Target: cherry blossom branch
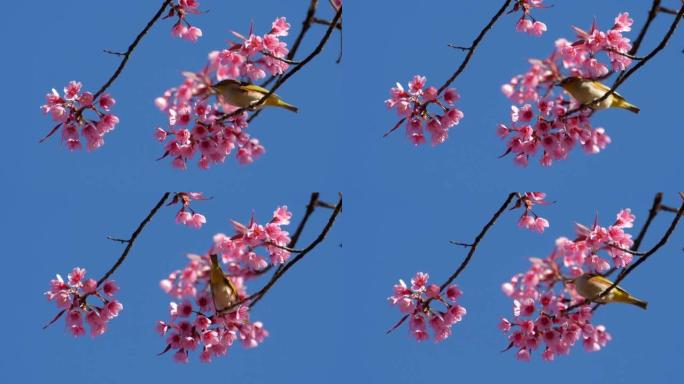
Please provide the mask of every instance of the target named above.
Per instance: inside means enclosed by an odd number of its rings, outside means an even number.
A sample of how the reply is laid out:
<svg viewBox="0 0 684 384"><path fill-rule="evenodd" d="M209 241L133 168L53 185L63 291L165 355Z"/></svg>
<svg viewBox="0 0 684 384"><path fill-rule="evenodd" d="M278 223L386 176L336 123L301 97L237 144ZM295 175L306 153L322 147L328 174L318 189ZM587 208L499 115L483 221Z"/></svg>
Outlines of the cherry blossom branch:
<svg viewBox="0 0 684 384"><path fill-rule="evenodd" d="M334 206L330 206L319 200L320 192L312 192L309 203L307 204L305 213L290 239L290 241L287 246L283 246L273 243L267 245L286 250L292 253L301 253L301 250L296 250L294 249L309 219L315 210L316 207L334 208ZM258 276L268 272L273 266L273 264L269 264L266 268L257 272ZM285 266L281 264L276 272Z"/></svg>
<svg viewBox="0 0 684 384"><path fill-rule="evenodd" d="M466 268L473 256L480 242L489 230L496 222L513 200L519 194L516 192L511 192L499 208L481 230L472 243L468 244L451 241L452 244L459 245L470 248L470 249L466 257L456 270L440 287L440 292L442 291L457 278L460 273Z"/></svg>
<svg viewBox="0 0 684 384"><path fill-rule="evenodd" d="M132 53L144 36L159 19L160 19L166 8L173 0L165 0L162 4L160 8L139 34L136 37L125 52L113 52L105 50L105 52L114 54L123 57L119 65L106 83L94 94L93 99L97 99L119 76L122 72Z"/></svg>
<svg viewBox="0 0 684 384"><path fill-rule="evenodd" d="M502 6L484 27L473 41L470 46L466 47L462 46L457 46L453 44L448 44L449 47L461 50L467 52L466 56L456 70L437 91L437 96L441 94L445 89L449 87L464 70L471 59L476 49L486 34L493 26L496 21L502 16L512 0L506 0ZM406 121L406 117L403 117L389 130L383 134L383 138L387 137L401 126Z"/></svg>
<svg viewBox="0 0 684 384"><path fill-rule="evenodd" d="M136 240L146 225L150 222L153 217L166 201L171 193L169 192L165 192L157 203L138 226L128 239L119 239L108 237L111 240L121 242L127 244L122 254L110 269L98 280L97 285L98 287L115 272L127 257Z"/></svg>
<svg viewBox="0 0 684 384"><path fill-rule="evenodd" d="M656 17L658 13L661 0L653 0L652 4L645 22L634 41L632 47L628 53L633 55L636 54L645 36L653 21Z"/></svg>
<svg viewBox="0 0 684 384"><path fill-rule="evenodd" d="M621 271L615 281L599 295L592 300L586 300L571 306L563 311L567 312L584 305L590 302L595 301L605 296L640 265L655 253L664 245L665 245L674 231L678 224L680 219L684 214L684 201L682 202L670 225L661 238L652 248L647 251L642 253L636 252L652 221L657 214L657 209L660 205L660 201L662 198L662 193L658 193L655 198L647 220L630 250L621 249L624 251L640 257L637 261ZM598 303L591 309L594 310L599 307L602 303ZM684 200L684 196L684 192L680 192L680 197ZM605 275L614 272L612 270Z"/></svg>
<svg viewBox="0 0 684 384"><path fill-rule="evenodd" d="M121 309L121 304L115 300L111 300L111 297L118 288L114 289L110 287L108 292L107 284L111 283L111 281L104 285L104 290L110 299L103 299L101 295L97 290L119 267L127 257L137 238L147 224L162 206L169 196L167 191L138 226L128 239L113 238L109 236L107 238L114 241L127 244L122 254L110 269L96 282L92 279L88 280L92 283L87 290L71 281L71 274L68 282L75 285L71 286L64 284L59 274L56 280L51 281L55 290L54 284L58 282L57 292L48 291L46 294L51 294L47 297L52 301L56 295L63 294L65 290L73 291L77 285L79 293L70 292L70 295L74 295L74 303L59 311L56 316L42 328L46 329L51 325L61 318L67 310L71 310L76 303L80 307L87 309L88 307L86 300L90 295L94 295L104 301L106 305L112 305L112 308L107 309L112 316L109 317L105 316L108 320L116 316ZM106 329L106 323L98 323L102 327L97 327L91 322L92 331L93 336L101 335ZM76 328L72 327L72 333L76 336L82 335L84 331L78 320L77 324L73 323L70 325L78 325ZM72 273L82 274L77 279L78 284L85 273L84 269L75 268Z"/></svg>
<svg viewBox="0 0 684 384"><path fill-rule="evenodd" d="M652 222L654 220L661 208L661 204L663 196L663 193L660 192L655 195L653 203L649 211L648 216L636 238L635 237L634 242L630 250L633 251L638 251L643 240L646 234L649 229Z"/></svg>
<svg viewBox="0 0 684 384"><path fill-rule="evenodd" d="M278 77L273 87L260 99L248 107L244 108L240 108L219 118L217 121L224 121L247 110L255 110L267 100L281 86L292 76L299 71L319 54L322 52L323 48L328 41L336 25L340 19L342 14L342 7L336 13L330 25L314 50L300 62L289 71L283 75ZM259 113L259 109L246 121L251 122ZM287 59L291 59L289 54Z"/></svg>
<svg viewBox="0 0 684 384"><path fill-rule="evenodd" d="M473 41L470 46L465 48L461 47L461 49L468 52L460 65L452 75L438 90L438 95L442 93L463 71L469 62L476 49L486 34L493 26L496 22L504 13L506 9L510 4L512 0L506 0L502 6L490 20L486 26L482 29L478 35Z"/></svg>
<svg viewBox="0 0 684 384"><path fill-rule="evenodd" d="M465 243L453 241L449 241L452 244L461 246L471 248L466 257L456 270L444 283L439 286L439 292L441 292L455 280L468 265L472 258L480 242L489 230L496 222L500 216L504 213L515 197L520 195L516 192L512 192L507 197L503 203L477 235L472 243ZM385 333L389 334L400 326L408 319L411 314L405 314L399 321ZM429 305L433 298L426 299L424 305L429 311Z"/></svg>
<svg viewBox="0 0 684 384"><path fill-rule="evenodd" d="M318 21L316 20L322 20L315 17L319 0L311 0L309 7L308 7L306 15L302 23L302 28L299 33L294 42L291 49L286 57L289 60L293 60L295 55L299 48L305 36L309 30L312 25ZM267 86L276 79L276 76L271 76L269 79L262 83L263 88ZM341 23L335 27L341 30Z"/></svg>
<svg viewBox="0 0 684 384"><path fill-rule="evenodd" d="M659 242L646 252L642 254L640 258L636 262L625 269L619 274L612 286L607 289L598 296L598 299L606 295L635 269L644 262L664 245L665 245L674 231L678 224L680 219L684 214L684 193L680 192L680 196L683 201L670 225L663 235Z"/></svg>
<svg viewBox="0 0 684 384"><path fill-rule="evenodd" d="M309 245L304 248L291 260L277 269L266 284L260 290L225 309L226 312L249 301L249 307L253 308L256 303L260 301L262 297L266 294L287 271L304 258L307 254L313 250L323 241L335 222L337 217L342 210L343 202L342 195L340 192L339 197L327 222L319 234ZM313 212L317 206L322 206L318 200L319 193L313 193L311 197L310 202L307 206L307 212L292 238L289 245L294 247L309 217Z"/></svg>
<svg viewBox="0 0 684 384"><path fill-rule="evenodd" d="M659 44L632 68L616 78L616 80L610 90L600 97L589 103L586 105L593 105L598 104L609 97L616 92L617 88L632 75L649 61L666 46L677 27L684 14L684 5L682 5L667 32ZM584 104L576 109L577 111L586 106ZM576 111L571 111L566 115L569 115ZM629 54L633 54L631 50Z"/></svg>

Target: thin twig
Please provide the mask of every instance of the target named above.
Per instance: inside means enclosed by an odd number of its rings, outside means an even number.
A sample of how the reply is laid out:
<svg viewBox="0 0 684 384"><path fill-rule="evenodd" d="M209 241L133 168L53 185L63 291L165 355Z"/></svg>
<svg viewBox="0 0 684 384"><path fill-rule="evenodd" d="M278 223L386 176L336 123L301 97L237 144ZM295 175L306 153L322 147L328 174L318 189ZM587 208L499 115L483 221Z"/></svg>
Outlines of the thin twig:
<svg viewBox="0 0 684 384"><path fill-rule="evenodd" d="M117 52L107 51L106 52L122 56L121 62L110 78L93 96L93 100L95 100L116 80L123 70L133 51L145 35L162 15L167 6L171 3L172 0L165 0L160 8L150 20L141 32L140 32L129 46L126 52L121 53Z"/></svg>
<svg viewBox="0 0 684 384"><path fill-rule="evenodd" d="M165 192L160 199L131 235L129 239L124 242L127 244L121 255L111 268L97 281L97 288L114 273L126 258L138 237L146 225L150 222L153 217L162 206L169 196L171 192Z"/></svg>
<svg viewBox="0 0 684 384"><path fill-rule="evenodd" d="M290 65L296 65L300 63L286 58L278 57L266 50L264 50L260 52L264 55L280 61Z"/></svg>
<svg viewBox="0 0 684 384"><path fill-rule="evenodd" d="M313 22L313 23L327 26L331 25L331 22L329 20L316 17L314 17ZM342 25L341 23L337 23L335 26L336 29L341 30L342 30Z"/></svg>
<svg viewBox="0 0 684 384"><path fill-rule="evenodd" d="M661 6L661 7L658 8L658 11L663 13L673 15L677 15L677 11L673 9L666 7Z"/></svg>
<svg viewBox="0 0 684 384"><path fill-rule="evenodd" d="M456 270L440 287L440 292L442 291L457 278L460 273L466 268L473 256L479 244L491 227L495 224L498 219L504 212L511 202L517 196L517 192L511 192L499 208L494 214L476 237L474 241L470 244L451 242L461 245L469 247L470 249L466 257Z"/></svg>
<svg viewBox="0 0 684 384"><path fill-rule="evenodd" d="M487 25L482 29L478 35L467 49L467 53L462 63L452 75L438 90L438 94L441 94L463 71L469 62L477 47L486 34L493 26L496 21L502 16L512 0L506 0L502 6L497 12L491 19Z"/></svg>

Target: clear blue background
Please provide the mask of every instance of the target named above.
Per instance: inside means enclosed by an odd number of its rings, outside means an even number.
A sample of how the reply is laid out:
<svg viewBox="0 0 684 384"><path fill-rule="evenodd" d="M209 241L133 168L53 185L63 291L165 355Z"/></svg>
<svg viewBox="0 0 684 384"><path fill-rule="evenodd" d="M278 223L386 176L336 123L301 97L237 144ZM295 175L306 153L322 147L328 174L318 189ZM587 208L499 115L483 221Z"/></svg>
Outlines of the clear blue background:
<svg viewBox="0 0 684 384"><path fill-rule="evenodd" d="M258 6L206 0L200 4L211 12L189 18L205 32L196 44L169 37L172 20L160 21L142 42L118 81L110 88L121 123L106 138L106 146L92 153L65 151L56 136L44 144L36 143L54 124L38 110L50 88L60 89L70 80L82 81L85 89L96 90L114 70L119 58L102 53L102 49L124 50L161 2L16 2L3 13L5 91L0 94L5 130L5 155L0 170L3 182L4 308L0 318L5 340L0 357L1 381L39 383L56 380L120 382L206 380L248 383L298 382L533 381L577 382L672 382L682 374L681 297L670 292L684 267L681 227L668 244L623 284L651 303L648 311L617 305L599 310L595 321L606 324L614 339L603 352L588 354L578 346L570 355L545 364L536 353L531 364L516 361L512 352L500 353L507 341L495 327L501 316L510 316L511 304L498 287L513 274L528 268L527 256L547 256L559 235L572 236L572 222L590 223L597 212L603 224L611 223L618 209L632 207L640 227L656 190L681 190L681 146L682 30L675 34L669 47L622 86L620 91L643 110L638 116L622 111L605 111L594 116L614 141L600 155L586 156L578 150L551 168L514 166L510 158L496 159L505 147L495 135L496 123L508 121L510 104L498 88L511 77L528 69L527 57L546 57L558 37L573 38L571 24L587 28L595 17L602 30L610 27L617 12L629 10L639 27L647 14L648 2L555 1L552 8L533 11L550 29L541 39L513 31L518 15L504 16L480 46L468 68L454 84L462 96L463 122L452 129L450 139L438 148L411 146L400 131L383 140L380 136L397 121L383 103L396 80L405 84L415 73L427 76L430 84L440 85L459 65L464 53L445 47L449 43L467 45L500 6L501 1L398 1L348 2L345 12L344 59L336 66L340 36L334 35L324 52L278 91L283 97L301 107L298 116L279 110L265 111L249 129L266 146L267 154L251 166L240 166L232 158L208 171L172 169L167 161L153 161L163 150L151 135L166 119L153 105L154 98L180 81L180 71L202 68L209 50L223 48L231 30L246 32L252 19L259 34L268 29L275 16L287 16L293 27L292 43L309 1L260 1ZM311 190L320 190L324 199L333 200L337 191L345 192L345 210L324 244L283 278L254 311L272 335L257 349L232 348L228 357L204 366L194 353L188 366L174 363L170 356L156 357L165 341L152 330L156 320L166 318L169 299L158 287L158 280L185 264L185 253L207 251L214 233L230 231L228 219L246 220L253 210L260 221L267 219L275 206L287 203L299 219ZM546 191L555 204L537 211L552 222L544 236L515 228L518 211L505 215L482 244L471 265L458 280L468 314L446 342L415 344L404 327L389 336L384 333L401 315L385 301L395 281L425 270L439 283L454 270L466 252L447 243L451 239L470 241L511 189ZM192 205L209 218L206 226L198 231L172 223L176 208L163 209L144 232L124 265L115 274L124 308L103 337L74 339L63 331L63 320L44 331L40 328L57 312L42 296L55 272L65 275L76 265L98 278L119 255L122 245L105 240L105 235L127 236L165 190L203 191L215 199ZM660 14L642 47L644 53L654 46L673 18ZM653 245L672 216L662 213L643 246ZM308 53L325 29L314 25L299 54ZM304 239L310 240L323 223L326 212L318 212ZM324 0L319 7L327 18L332 14ZM671 192L665 201L676 206L679 199Z"/></svg>

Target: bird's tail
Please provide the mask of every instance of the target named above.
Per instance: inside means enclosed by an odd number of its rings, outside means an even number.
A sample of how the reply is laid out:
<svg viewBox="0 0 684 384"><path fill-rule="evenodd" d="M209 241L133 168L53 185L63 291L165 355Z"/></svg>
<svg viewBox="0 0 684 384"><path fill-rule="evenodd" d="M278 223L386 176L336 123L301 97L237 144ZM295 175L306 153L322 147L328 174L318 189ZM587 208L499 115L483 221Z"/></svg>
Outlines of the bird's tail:
<svg viewBox="0 0 684 384"><path fill-rule="evenodd" d="M614 106L620 108L626 109L634 113L639 113L640 109L634 105L622 99L616 99L613 103Z"/></svg>
<svg viewBox="0 0 684 384"><path fill-rule="evenodd" d="M298 112L298 108L293 105L289 104L278 98L269 98L269 100L267 100L265 104L283 108L296 113Z"/></svg>
<svg viewBox="0 0 684 384"><path fill-rule="evenodd" d="M648 306L648 302L641 300L631 296L618 300L626 303L635 305L645 310L646 310Z"/></svg>

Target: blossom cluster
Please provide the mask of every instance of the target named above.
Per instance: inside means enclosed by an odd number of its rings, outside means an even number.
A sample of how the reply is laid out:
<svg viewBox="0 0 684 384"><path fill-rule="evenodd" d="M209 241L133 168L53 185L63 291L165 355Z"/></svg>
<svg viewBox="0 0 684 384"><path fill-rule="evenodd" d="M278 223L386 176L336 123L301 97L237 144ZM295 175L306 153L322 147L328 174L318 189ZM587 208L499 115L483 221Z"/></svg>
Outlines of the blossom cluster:
<svg viewBox="0 0 684 384"><path fill-rule="evenodd" d="M541 36L547 29L546 24L535 19L530 13L531 9L544 7L543 0L517 0L513 8L512 12L521 11L521 16L515 27L516 31L520 32L524 32L534 36Z"/></svg>
<svg viewBox="0 0 684 384"><path fill-rule="evenodd" d="M40 107L43 112L51 115L52 119L58 123L41 141L51 136L61 128L61 139L70 151L82 149L81 135L86 142L87 151L95 150L104 144L104 135L113 130L119 120L116 115L109 113L110 109L116 102L108 93L101 94L96 100L91 92L81 91L82 83L72 80L63 90L63 95L53 88L51 92L46 95L46 103ZM95 118L88 118L83 114L88 110L94 112Z"/></svg>
<svg viewBox="0 0 684 384"><path fill-rule="evenodd" d="M532 211L533 205L546 205L550 203L546 201L545 202L546 194L542 192L525 192L524 194L520 195L513 209L523 207L524 209L523 213L518 221L518 226L522 228L528 229L542 234L544 230L549 227L549 223L547 219L541 217Z"/></svg>
<svg viewBox="0 0 684 384"><path fill-rule="evenodd" d="M196 0L178 0L176 4L172 4L169 12L165 18L177 17L177 21L171 29L172 36L194 42L198 40L202 35L201 29L190 24L187 19L187 14L191 13L194 14L199 14L199 2Z"/></svg>
<svg viewBox="0 0 684 384"><path fill-rule="evenodd" d="M530 69L524 74L513 77L510 82L502 86L502 93L515 103L511 108L511 124L498 124L497 133L502 139L506 139L506 154L514 153L514 163L526 167L530 157L536 155L541 149L540 163L544 166L551 166L554 160L565 160L576 145L582 147L586 153L595 154L605 148L611 141L604 128L592 126L590 119L592 112L589 108L584 108L566 92L555 92L555 87L564 77L573 76L594 79L604 77L610 73L607 64L601 61L599 54L604 52L613 71L624 70L632 61L625 55L631 47L630 40L622 35L622 32L630 31L633 20L629 18L629 14L625 12L616 16L614 26L606 32L598 30L594 23L588 32L575 27L578 39L573 42L563 39L556 40L554 52L546 59L530 59Z"/></svg>
<svg viewBox="0 0 684 384"><path fill-rule="evenodd" d="M417 272L409 287L401 278L398 284L394 285L394 293L388 299L391 304L398 306L400 311L407 314L409 321L409 333L418 341L423 341L429 339L427 324L432 329L435 342L443 341L452 334L452 326L461 321L466 314L466 308L455 303L463 292L455 285L449 285L443 293L437 284L427 284L429 277L428 273ZM444 305L445 310L436 310L429 305L433 302L438 302Z"/></svg>
<svg viewBox="0 0 684 384"><path fill-rule="evenodd" d="M556 240L555 248L547 259L530 258L531 266L526 272L516 274L507 282L502 285L503 292L513 300L513 319L502 318L498 328L508 335L509 348L517 348L516 357L521 360L529 360L532 352L538 349L543 349L542 358L548 361L553 360L556 356L569 354L573 346L580 340L586 351L597 351L604 347L612 339L605 326L592 324L592 309L574 288L574 279L585 273L596 273L603 272L610 268L609 262L598 254L604 252L612 259L613 267L623 267L631 263L632 255L622 250L628 248L632 245L631 235L623 231L633 226L634 217L628 208L618 213L616 221L611 226L603 227L596 223L590 228L576 223L576 236L574 240L563 237Z"/></svg>
<svg viewBox="0 0 684 384"><path fill-rule="evenodd" d="M448 137L448 130L459 123L464 116L463 112L453 106L460 97L455 88L448 88L440 95L437 88L433 86L425 87L427 78L416 74L408 84L408 91L399 83L390 89L391 98L385 102L389 109L396 108L397 114L406 119L406 133L409 139L415 146L426 142L425 130L431 135L431 145L442 144ZM432 104L439 107L438 113L431 112L427 109Z"/></svg>
<svg viewBox="0 0 684 384"><path fill-rule="evenodd" d="M283 248L290 242L289 235L280 227L289 224L292 215L284 205L276 209L270 221L264 225L256 224L252 218L247 226L233 221L235 234L230 237L220 233L214 236L214 243L205 256L188 254L189 262L182 270L176 270L160 282L160 287L177 301L170 302L169 312L170 320L158 322L156 328L161 335L166 336L167 344L165 351L174 350L174 360L187 363L189 352L201 348L200 361L210 362L212 357L225 355L235 341L240 341L245 347L250 348L258 346L268 334L262 323L250 321L249 303L243 303L247 298L245 281L258 275L270 264L265 258L257 254L257 250L262 247L267 251L271 264L283 264L289 257L290 253ZM239 305L228 313L216 313L209 285L210 273L210 254L218 254L220 262L237 291Z"/></svg>
<svg viewBox="0 0 684 384"><path fill-rule="evenodd" d="M207 200L201 192L178 192L173 197L168 206L181 202L181 206L175 217L176 223L183 224L198 229L204 224L206 223L206 217L203 215L194 211L190 206L191 200Z"/></svg>
<svg viewBox="0 0 684 384"><path fill-rule="evenodd" d="M154 134L157 141L165 143L163 158L169 156L173 157L172 166L179 169L186 169L188 160L199 154L198 166L205 170L213 163L221 163L236 149L236 159L242 164L250 164L266 151L257 138L252 138L247 132L247 112L237 113L237 107L214 99L212 84L225 79L241 79L253 81L263 78L268 74L277 75L284 73L289 65L282 59L289 53L285 42L280 41L280 37L287 36L290 26L283 16L275 20L269 33L261 36L250 33L248 37L232 32L241 42L230 42L230 47L224 50L210 52L208 65L198 73L184 72L185 79L179 87L169 89L163 95L155 100L156 106L167 115L169 128L165 129L158 127Z"/></svg>
<svg viewBox="0 0 684 384"><path fill-rule="evenodd" d="M111 280L107 280L99 286L96 280L92 278L85 280L86 270L82 268L76 267L67 276L66 282L58 273L50 282L50 288L45 294L47 299L55 302L56 306L63 309L50 324L65 314L66 329L76 337L86 334L83 319L90 326L90 335L94 337L102 335L107 329L108 322L119 314L124 305L113 297L119 289L116 283ZM86 302L88 297L94 297L101 301L101 306Z"/></svg>

